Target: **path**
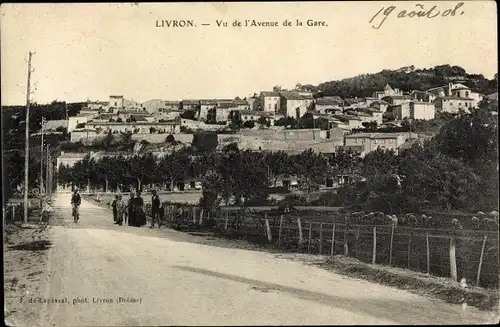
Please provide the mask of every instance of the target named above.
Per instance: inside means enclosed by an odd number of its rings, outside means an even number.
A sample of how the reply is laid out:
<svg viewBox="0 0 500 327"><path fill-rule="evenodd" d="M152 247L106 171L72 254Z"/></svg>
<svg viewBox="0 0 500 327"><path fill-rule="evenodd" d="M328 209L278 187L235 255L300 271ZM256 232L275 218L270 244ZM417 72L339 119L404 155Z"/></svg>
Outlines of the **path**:
<svg viewBox="0 0 500 327"><path fill-rule="evenodd" d="M54 201L55 211L64 216L64 224L51 228L51 238L54 243L50 251L47 277L44 293L39 295L46 298L68 298L69 304L46 304L41 307L40 320L43 326L83 325L87 326L198 325L364 324L439 324L486 323L491 315L470 307L464 310L457 306L411 294L405 291L348 278L321 269L285 259L280 259L269 253L196 244L189 241L190 236L177 232L113 225L110 211L85 201L81 204L81 219L78 225L72 222L69 194L59 194ZM120 298L136 298L139 303L117 303ZM89 303L72 303L78 298ZM101 303L107 299L114 303Z"/></svg>

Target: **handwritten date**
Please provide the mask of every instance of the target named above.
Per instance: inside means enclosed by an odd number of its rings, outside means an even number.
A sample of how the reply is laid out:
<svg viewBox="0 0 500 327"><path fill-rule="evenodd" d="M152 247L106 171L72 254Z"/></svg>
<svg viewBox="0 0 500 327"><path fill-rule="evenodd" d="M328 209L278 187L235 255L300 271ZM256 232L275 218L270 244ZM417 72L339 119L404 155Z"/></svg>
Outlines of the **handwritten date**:
<svg viewBox="0 0 500 327"><path fill-rule="evenodd" d="M434 6L429 9L424 8L424 4L416 4L415 9L410 11L402 10L397 14L397 18L426 18L430 19L438 17L443 17L461 15L465 13L459 10L465 3L461 2L457 4L452 8L449 8L443 11L438 10L437 6ZM390 6L386 8L383 7L373 16L369 22L371 25L373 22L372 28L376 29L380 29L388 17L396 10L396 6Z"/></svg>

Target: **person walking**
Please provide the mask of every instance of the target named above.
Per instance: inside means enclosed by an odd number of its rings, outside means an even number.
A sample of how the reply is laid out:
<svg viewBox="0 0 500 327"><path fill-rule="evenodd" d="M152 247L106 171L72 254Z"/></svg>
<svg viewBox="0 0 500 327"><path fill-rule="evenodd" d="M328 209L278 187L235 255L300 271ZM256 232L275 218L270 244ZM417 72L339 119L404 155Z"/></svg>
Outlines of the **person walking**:
<svg viewBox="0 0 500 327"><path fill-rule="evenodd" d="M146 225L146 216L144 210L144 201L142 197L141 198L141 193L139 190L135 199L135 205L136 223L136 227L141 227L145 225Z"/></svg>
<svg viewBox="0 0 500 327"><path fill-rule="evenodd" d="M160 216L161 210L160 208L161 204L159 196L157 194L156 190L152 190L152 200L151 202L152 208L151 212L152 216L152 223L150 227L150 228L154 228L155 222L156 220L158 224L158 228L160 228L160 224L161 224L160 220Z"/></svg>
<svg viewBox="0 0 500 327"><path fill-rule="evenodd" d="M130 192L130 197L128 201L126 209L128 213L128 225L130 226L134 226L136 221L135 216L134 208L135 196L134 192Z"/></svg>
<svg viewBox="0 0 500 327"><path fill-rule="evenodd" d="M114 224L118 224L118 210L119 194L115 195L115 199L113 200L112 205L113 216Z"/></svg>
<svg viewBox="0 0 500 327"><path fill-rule="evenodd" d="M117 217L118 225L122 225L124 221L124 217L126 217L126 202L122 200L122 194L118 195L117 208ZM126 218L125 219L125 224L126 222Z"/></svg>

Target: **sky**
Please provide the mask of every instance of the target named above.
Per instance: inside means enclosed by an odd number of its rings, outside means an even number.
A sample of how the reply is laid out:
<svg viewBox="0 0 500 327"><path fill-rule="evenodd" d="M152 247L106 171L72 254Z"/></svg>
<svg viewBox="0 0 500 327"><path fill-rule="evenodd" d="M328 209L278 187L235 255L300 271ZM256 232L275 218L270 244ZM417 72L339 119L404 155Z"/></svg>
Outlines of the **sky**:
<svg viewBox="0 0 500 327"><path fill-rule="evenodd" d="M107 100L110 95L123 95L127 99L143 102L152 99L179 100L184 99L244 97L280 85L286 88L294 87L297 83L312 84L412 65L418 68L428 68L442 64L458 65L469 71L492 79L498 67L497 46L496 3L492 1L466 1L451 16L397 18L402 10L413 11L419 2L374 2L235 3L101 4L2 4L0 24L1 56L1 105L25 105L26 97L28 52L33 50L32 101L45 104L54 100L73 102L92 100ZM423 2L424 11L436 6L430 15L454 8L459 2ZM192 20L196 26L190 28L156 27L157 21ZM232 27L234 21L278 22L278 27ZM384 16L382 12L370 23L371 18L382 8L386 9L395 6L379 29L375 29ZM325 22L326 26L305 26L308 19ZM217 27L216 20L228 21L228 27ZM293 22L292 26L282 26L285 20ZM295 26L297 19L303 22L303 26Z"/></svg>

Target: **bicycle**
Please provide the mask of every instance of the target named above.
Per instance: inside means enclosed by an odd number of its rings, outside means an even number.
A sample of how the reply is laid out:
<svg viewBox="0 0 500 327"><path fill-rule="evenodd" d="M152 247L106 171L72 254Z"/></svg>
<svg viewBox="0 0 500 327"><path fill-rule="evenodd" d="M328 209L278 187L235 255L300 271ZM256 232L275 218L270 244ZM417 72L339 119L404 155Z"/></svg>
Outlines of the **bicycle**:
<svg viewBox="0 0 500 327"><path fill-rule="evenodd" d="M79 206L77 205L73 205L72 214L73 218L75 223L78 223L79 217L79 209L78 211Z"/></svg>

